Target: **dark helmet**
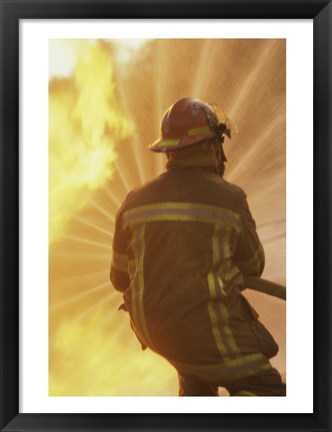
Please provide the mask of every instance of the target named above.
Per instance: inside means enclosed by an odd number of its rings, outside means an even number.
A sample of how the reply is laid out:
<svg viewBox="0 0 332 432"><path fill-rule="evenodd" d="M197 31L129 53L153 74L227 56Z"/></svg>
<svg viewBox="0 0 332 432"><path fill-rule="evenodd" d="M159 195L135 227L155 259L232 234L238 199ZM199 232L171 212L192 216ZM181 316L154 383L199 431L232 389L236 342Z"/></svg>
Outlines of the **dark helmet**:
<svg viewBox="0 0 332 432"><path fill-rule="evenodd" d="M165 111L161 123L161 137L149 146L150 150L156 152L173 152L195 146L207 141L213 140L217 140L222 144L224 134L231 138L231 132L237 132L236 128L231 121L219 106L214 106L195 98L181 98Z"/></svg>

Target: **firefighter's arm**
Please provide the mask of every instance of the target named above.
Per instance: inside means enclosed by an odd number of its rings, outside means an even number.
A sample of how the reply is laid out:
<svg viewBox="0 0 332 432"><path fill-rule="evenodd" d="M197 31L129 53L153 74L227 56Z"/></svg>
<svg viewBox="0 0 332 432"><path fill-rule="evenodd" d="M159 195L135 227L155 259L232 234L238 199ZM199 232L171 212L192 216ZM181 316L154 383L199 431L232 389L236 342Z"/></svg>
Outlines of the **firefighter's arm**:
<svg viewBox="0 0 332 432"><path fill-rule="evenodd" d="M115 225L115 229L113 241L113 245L111 265L110 272L110 279L114 287L117 291L124 292L129 286L128 261L127 250L127 246L128 242L127 233L123 228L123 208L120 209L116 217Z"/></svg>
<svg viewBox="0 0 332 432"><path fill-rule="evenodd" d="M261 276L263 272L265 264L265 259L264 250L257 233L255 221L253 219L245 196L244 196L241 214L241 228L234 256L235 263L240 269L244 276Z"/></svg>

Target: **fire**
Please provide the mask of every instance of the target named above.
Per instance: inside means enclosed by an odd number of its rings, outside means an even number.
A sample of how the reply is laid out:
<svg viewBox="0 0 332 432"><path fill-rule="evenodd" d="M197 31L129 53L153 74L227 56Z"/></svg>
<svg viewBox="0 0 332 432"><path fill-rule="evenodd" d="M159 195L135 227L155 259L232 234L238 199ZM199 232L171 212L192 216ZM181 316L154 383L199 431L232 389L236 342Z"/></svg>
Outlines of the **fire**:
<svg viewBox="0 0 332 432"><path fill-rule="evenodd" d="M101 323L105 322L106 309L93 312L86 320L72 320L61 324L58 329L52 345L52 366L50 370L49 389L49 395L76 396L128 396L128 390L132 396L160 396L160 391L156 382L163 386L163 394L175 394L177 390L177 379L176 374L168 364L162 359L149 351L143 352L139 347L137 340L133 337L128 338L129 328L119 329L114 328L112 333L108 328L102 327ZM135 369L126 354L131 351L136 353Z"/></svg>
<svg viewBox="0 0 332 432"><path fill-rule="evenodd" d="M117 157L116 144L133 133L133 125L125 119L120 109L116 96L112 62L107 44L100 42L96 44L86 43L84 51L81 46L74 73L71 78L51 80L49 88L49 226L49 240L51 244L63 234L66 225L72 214L80 211L87 203L92 192L100 187L114 173L114 163Z"/></svg>
<svg viewBox="0 0 332 432"><path fill-rule="evenodd" d="M121 299L119 294L112 295L112 287L108 279L108 274L115 208L101 207L94 200L94 196L113 176L121 141L131 136L134 131L133 124L124 117L117 99L110 45L105 42L90 42L74 41L72 48L78 57L72 76L64 78L53 78L49 85L49 224L50 266L49 394L54 396L65 395L128 395L128 387L124 384L130 379L132 383L144 379L144 383L136 386L137 395L158 395L158 388L153 389L156 375L150 372L158 367L159 378L163 383L166 394L172 394L176 389L176 374L165 362L150 352L143 352L138 342L131 333L128 317L116 310ZM82 226L95 230L92 238L81 228L78 233L79 246L74 251L65 241L73 234L70 225L71 221L81 221ZM124 360L129 350L139 352L138 361L135 367ZM97 213L90 222L80 216L88 206L97 208ZM73 272L69 275L65 264L56 265L66 256L70 256L70 267ZM112 191L108 191L110 202L113 198ZM81 257L86 250L88 255L86 259ZM90 252L95 246L97 253ZM56 252L61 249L60 259ZM82 276L78 285L76 278ZM103 226L106 218L108 226ZM97 230L101 236L97 240ZM102 254L98 246L102 246Z"/></svg>
<svg viewBox="0 0 332 432"><path fill-rule="evenodd" d="M93 42L72 41L77 58L71 77L51 79L49 87L49 322L49 396L173 396L177 394L177 378L175 370L160 357L148 350L143 351L131 330L127 313L117 310L123 297L114 291L109 280L109 271L115 215L129 190L156 176L164 169L165 159L148 152L147 147L158 135L161 113L179 97L190 96L221 104L239 128L239 135L226 144L227 165L226 179L240 185L246 192L266 252L267 262L263 277L285 284L285 43L281 40L174 40L148 41L138 55L122 60L119 42ZM273 364L285 372L285 304L277 299L273 300L258 294L245 292L267 326L276 337L281 349Z"/></svg>

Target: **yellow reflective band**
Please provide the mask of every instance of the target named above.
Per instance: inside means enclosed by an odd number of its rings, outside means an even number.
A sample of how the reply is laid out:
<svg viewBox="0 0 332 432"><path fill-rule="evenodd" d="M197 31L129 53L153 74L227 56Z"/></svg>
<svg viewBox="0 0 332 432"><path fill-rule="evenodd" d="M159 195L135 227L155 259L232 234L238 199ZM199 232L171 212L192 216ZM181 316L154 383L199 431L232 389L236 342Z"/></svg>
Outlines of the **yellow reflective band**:
<svg viewBox="0 0 332 432"><path fill-rule="evenodd" d="M238 275L242 275L240 271L235 265L231 258L233 254L234 250L234 245L232 243L232 229L228 226L224 226L222 230L222 235L219 235L216 241L219 250L216 251L215 258L218 262L221 255L220 264L216 273L216 278L220 287L222 287L222 292L225 297L227 297L229 289L228 288L232 286L228 283Z"/></svg>
<svg viewBox="0 0 332 432"><path fill-rule="evenodd" d="M222 324L218 318L218 312L216 300L218 296L216 286L214 275L215 265L219 260L220 256L218 240L218 236L220 236L221 225L215 225L213 234L212 239L212 258L213 262L212 269L208 274L207 278L208 280L209 296L211 300L207 304L208 312L211 324L211 327L217 348L223 357L228 353L228 352L223 340L222 333L220 330L220 325ZM219 289L223 290L222 284Z"/></svg>
<svg viewBox="0 0 332 432"><path fill-rule="evenodd" d="M237 213L225 208L209 205L192 203L167 202L137 207L126 211L124 214L124 230L128 225L139 224L148 222L167 221L191 221L218 224L224 224L232 226L237 232L240 232L240 215Z"/></svg>
<svg viewBox="0 0 332 432"><path fill-rule="evenodd" d="M233 353L240 354L241 352L235 341L232 331L228 324L229 324L229 316L227 308L224 303L220 302L218 304L221 310L221 314L223 318L224 330L225 333L227 337L228 343L231 348L233 352Z"/></svg>
<svg viewBox="0 0 332 432"><path fill-rule="evenodd" d="M132 316L136 330L138 331L144 342L149 347L153 348L153 346L147 327L144 310L144 272L145 236L145 225L140 225L138 226L134 226L132 230L132 241L131 245L134 253L135 264L135 268L132 281L131 282L130 288L132 303Z"/></svg>
<svg viewBox="0 0 332 432"><path fill-rule="evenodd" d="M131 279L135 276L134 275L136 268L136 264L134 258L133 260L129 260L128 266L129 274L129 275Z"/></svg>
<svg viewBox="0 0 332 432"><path fill-rule="evenodd" d="M227 296L223 282L222 276L226 279L226 275L221 275L218 274L216 266L225 255L224 247L220 240L220 238L226 237L225 242L229 241L229 234L226 234L220 225L215 225L212 240L212 269L208 276L208 284L210 297L212 302L208 304L208 310L212 327L212 331L216 342L217 347L220 353L224 355L226 349L228 355L240 354L240 350L237 345L232 332L229 326L229 316L227 308L222 301L213 301L213 300L221 297L226 298ZM217 290L216 281L221 294L221 296L217 294ZM221 319L218 320L218 314Z"/></svg>
<svg viewBox="0 0 332 432"><path fill-rule="evenodd" d="M219 307L222 318L222 322L221 324L223 327L223 332L224 332L227 339L228 346L229 346L231 350L230 354L232 355L241 353L239 348L236 343L232 332L230 327L229 326L229 317L228 310L224 303L222 302L218 302L217 306Z"/></svg>
<svg viewBox="0 0 332 432"><path fill-rule="evenodd" d="M114 269L115 270L121 272L127 273L128 271L128 260L127 255L118 253L113 250L112 259L111 264Z"/></svg>
<svg viewBox="0 0 332 432"><path fill-rule="evenodd" d="M203 126L205 127L201 127L190 129L187 131L187 135L189 136L193 136L197 135L206 134L210 132L210 128L207 126Z"/></svg>
<svg viewBox="0 0 332 432"><path fill-rule="evenodd" d="M173 140L162 140L153 146L153 148L160 147L167 147L179 145L180 141L179 139L175 139Z"/></svg>
<svg viewBox="0 0 332 432"><path fill-rule="evenodd" d="M233 254L231 251L231 231L230 229L226 229L224 234L223 249L224 259L231 257L232 253Z"/></svg>
<svg viewBox="0 0 332 432"><path fill-rule="evenodd" d="M241 271L239 269L234 263L231 258L227 258L223 261L222 261L217 270L218 277L218 281L219 280L223 281L220 283L226 283L226 287L228 282L232 280L238 275L242 275Z"/></svg>
<svg viewBox="0 0 332 432"><path fill-rule="evenodd" d="M211 323L212 331L218 349L220 353L224 356L228 353L222 341L221 335L218 324L217 316L215 310L215 306L213 302L209 300L208 305L208 311Z"/></svg>
<svg viewBox="0 0 332 432"><path fill-rule="evenodd" d="M217 279L218 285L220 289L222 296L226 296L226 293L224 289L224 286L222 278L220 278L218 273L216 271L216 266L220 261L220 260L224 258L224 251L220 251L223 246L221 243L221 239L225 237L225 232L226 232L230 231L227 229L223 229L222 228L221 225L215 225L213 234L212 239L212 250L213 260L212 275L216 275ZM218 296L217 295L213 298L217 298ZM221 228L222 232L221 234ZM215 280L214 283L215 285ZM215 291L216 293L216 288Z"/></svg>
<svg viewBox="0 0 332 432"><path fill-rule="evenodd" d="M243 391L240 391L233 395L234 396L258 396L258 395L250 391L245 390L241 390Z"/></svg>
<svg viewBox="0 0 332 432"><path fill-rule="evenodd" d="M217 223L214 227L214 230L212 240L213 260L213 265L214 265L220 261L221 253L219 244L219 240L221 236L220 230L221 232L221 225L217 225ZM221 233L224 234L224 233L225 232Z"/></svg>
<svg viewBox="0 0 332 432"><path fill-rule="evenodd" d="M240 273L240 271L234 264L234 267L230 271L225 274L225 280L229 281L235 277L236 275Z"/></svg>
<svg viewBox="0 0 332 432"><path fill-rule="evenodd" d="M234 287L235 284L243 284L243 276L241 272L234 264L231 260L225 260L219 267L217 273L217 279L219 284L223 284L224 290L224 298L221 298L221 301L227 301L227 297ZM227 271L230 265L231 265L231 270Z"/></svg>
<svg viewBox="0 0 332 432"><path fill-rule="evenodd" d="M220 363L209 365L201 365L189 364L178 362L170 362L178 371L179 373L193 375L204 380L221 384L236 379L246 377L253 376L260 372L271 370L273 369L267 358L261 353L253 354L241 356L233 360L227 359Z"/></svg>
<svg viewBox="0 0 332 432"><path fill-rule="evenodd" d="M217 238L221 236L221 225L215 225L212 240L212 251L213 255L212 257L213 263L211 272L208 273L208 280L209 296L211 300L207 305L212 331L215 341L217 347L222 356L226 354L233 355L240 352L235 342L231 331L228 325L229 318L227 308L221 301L217 301L218 297L216 282L215 267L220 260L221 256L220 243ZM221 278L217 277L218 287L220 290L221 296L226 297L223 284Z"/></svg>
<svg viewBox="0 0 332 432"><path fill-rule="evenodd" d="M250 259L238 262L237 264L241 271L246 274L254 272L258 272L261 268L262 262L264 259L264 251L261 244L259 246L255 253Z"/></svg>

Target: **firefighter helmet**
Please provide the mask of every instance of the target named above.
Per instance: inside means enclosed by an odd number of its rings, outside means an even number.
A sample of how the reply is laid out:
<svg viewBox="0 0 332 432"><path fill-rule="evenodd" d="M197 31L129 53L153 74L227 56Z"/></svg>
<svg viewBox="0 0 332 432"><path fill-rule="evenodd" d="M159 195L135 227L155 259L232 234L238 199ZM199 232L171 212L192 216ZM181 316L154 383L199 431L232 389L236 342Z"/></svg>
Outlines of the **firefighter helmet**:
<svg viewBox="0 0 332 432"><path fill-rule="evenodd" d="M222 142L222 138L224 134L231 138L231 132L237 132L236 128L221 108L222 107L211 105L196 98L187 98L180 99L167 109L163 116L161 123L161 137L154 142L149 147L150 150L156 152L172 152L198 145L209 140L218 139Z"/></svg>

